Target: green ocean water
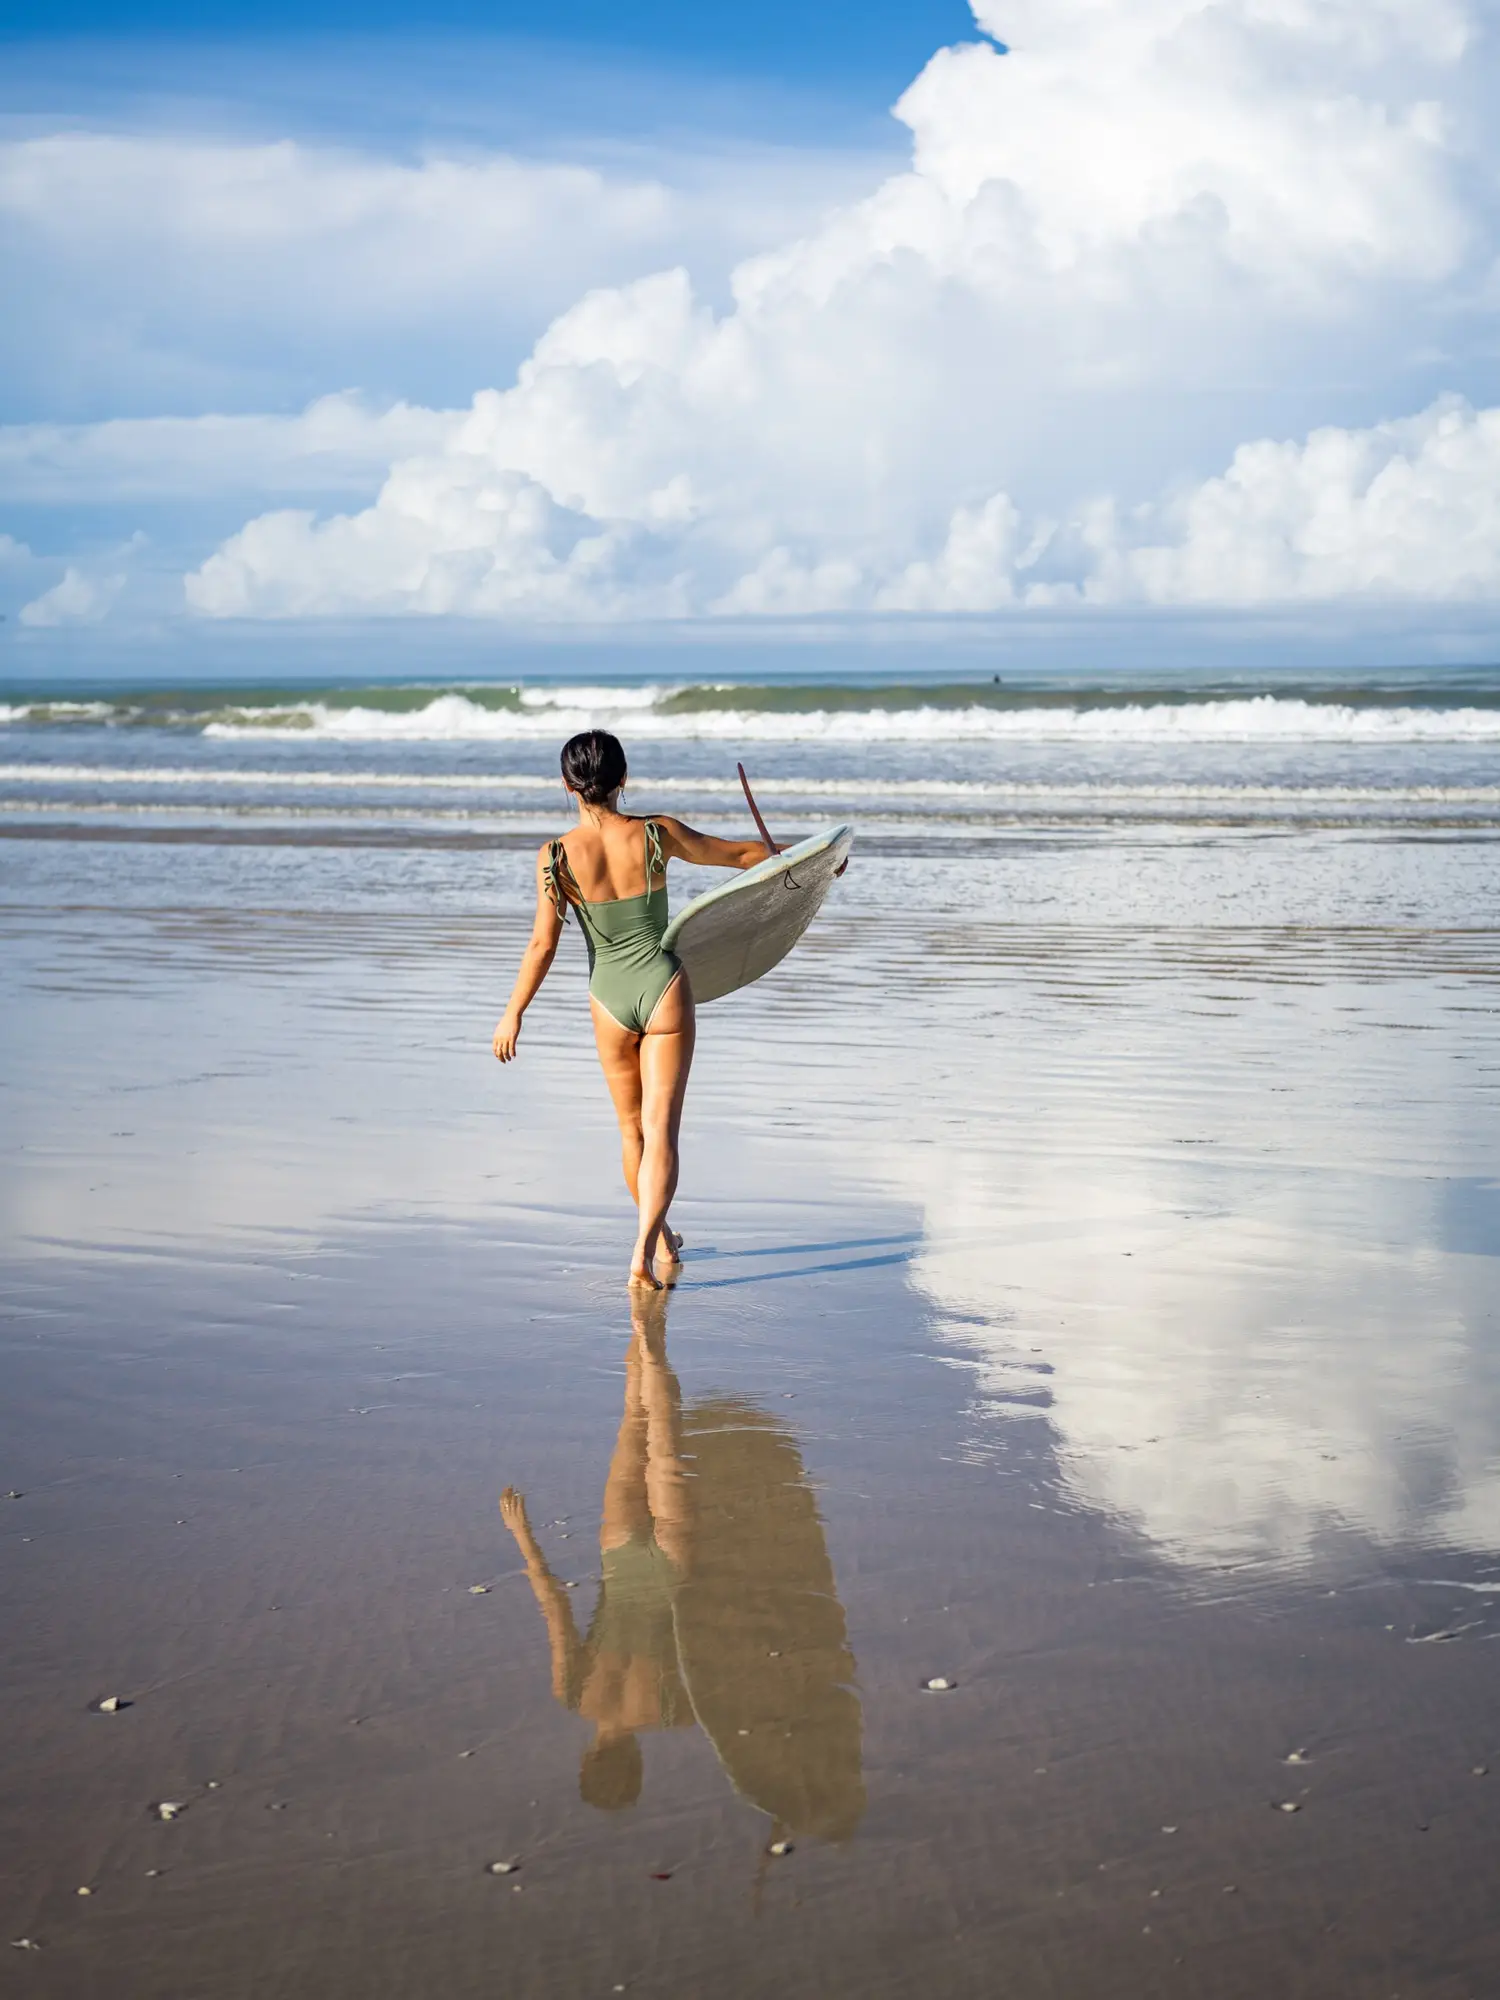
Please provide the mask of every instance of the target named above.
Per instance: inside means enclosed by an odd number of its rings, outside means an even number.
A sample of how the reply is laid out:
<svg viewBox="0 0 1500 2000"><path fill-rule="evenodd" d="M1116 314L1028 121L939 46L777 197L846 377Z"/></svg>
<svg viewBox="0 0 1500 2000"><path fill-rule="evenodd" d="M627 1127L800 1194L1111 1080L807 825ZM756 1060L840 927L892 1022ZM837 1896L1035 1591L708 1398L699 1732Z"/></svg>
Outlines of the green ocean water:
<svg viewBox="0 0 1500 2000"><path fill-rule="evenodd" d="M639 681L498 680L181 682L157 684L0 684L0 727L33 729L122 728L191 731L243 728L314 731L343 716L420 717L461 703L480 727L484 718L535 718L596 708L651 723L737 717L777 719L944 717L975 711L984 716L1065 715L1110 711L1222 710L1230 702L1350 709L1368 716L1391 710L1500 712L1500 669L1466 668L1423 673L1198 675L1010 674L963 680Z"/></svg>

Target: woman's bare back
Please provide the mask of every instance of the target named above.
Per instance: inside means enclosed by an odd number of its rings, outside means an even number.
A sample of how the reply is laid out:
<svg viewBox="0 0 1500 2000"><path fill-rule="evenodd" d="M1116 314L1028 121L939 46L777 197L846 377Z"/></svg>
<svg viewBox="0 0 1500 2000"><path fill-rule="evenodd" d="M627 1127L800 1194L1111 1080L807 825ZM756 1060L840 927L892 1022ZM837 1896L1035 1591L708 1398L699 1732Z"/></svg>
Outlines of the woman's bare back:
<svg viewBox="0 0 1500 2000"><path fill-rule="evenodd" d="M645 820L631 816L612 814L591 823L579 825L563 836L563 847L579 894L591 902L639 897L663 878L647 881Z"/></svg>

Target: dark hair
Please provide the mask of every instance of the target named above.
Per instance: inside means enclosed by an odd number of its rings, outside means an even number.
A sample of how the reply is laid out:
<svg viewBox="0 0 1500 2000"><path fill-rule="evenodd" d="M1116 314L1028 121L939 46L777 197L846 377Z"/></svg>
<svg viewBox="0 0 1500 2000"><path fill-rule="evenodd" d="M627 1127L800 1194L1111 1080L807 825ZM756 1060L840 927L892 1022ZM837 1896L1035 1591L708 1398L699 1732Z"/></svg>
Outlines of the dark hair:
<svg viewBox="0 0 1500 2000"><path fill-rule="evenodd" d="M564 746L560 760L562 777L568 788L588 804L599 805L624 784L627 773L625 752L618 739L606 730L592 729L573 736Z"/></svg>
<svg viewBox="0 0 1500 2000"><path fill-rule="evenodd" d="M638 1740L633 1733L617 1736L598 1736L584 1751L580 1773L580 1793L583 1801L601 1810L621 1810L635 1805L641 1790L643 1762Z"/></svg>

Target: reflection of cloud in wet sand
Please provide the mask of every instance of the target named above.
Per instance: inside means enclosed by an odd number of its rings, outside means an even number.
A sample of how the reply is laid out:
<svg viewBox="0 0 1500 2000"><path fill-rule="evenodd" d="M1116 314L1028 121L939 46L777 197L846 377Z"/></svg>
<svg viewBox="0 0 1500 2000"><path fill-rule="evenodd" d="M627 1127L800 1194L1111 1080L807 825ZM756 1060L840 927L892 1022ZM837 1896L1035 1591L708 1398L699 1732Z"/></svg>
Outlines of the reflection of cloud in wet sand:
<svg viewBox="0 0 1500 2000"><path fill-rule="evenodd" d="M964 1036L965 1121L947 1117L952 1088L922 1083L923 1045L910 1051L908 1145L877 1154L882 1190L917 1205L928 1226L912 1277L939 1309L945 1338L975 1359L980 1411L1047 1421L1066 1492L1078 1503L1126 1522L1185 1565L1324 1559L1337 1536L1475 1550L1500 1547L1500 1380L1487 1355L1499 1231L1493 1184L1463 1172L1486 1161L1486 1105L1456 1064L1483 1030L1444 1012L1447 987L1416 975L1380 1007L1431 1032L1397 1036L1351 1021L1371 986L1328 978L1291 1000L1242 988L1213 1019L1186 1019L1197 981L1140 999L1119 987L1111 1010L1038 1011L1018 1038Z"/></svg>
<svg viewBox="0 0 1500 2000"><path fill-rule="evenodd" d="M550 1638L555 1696L594 1725L579 1777L584 1799L605 1809L634 1805L642 1786L641 1733L700 1724L737 1790L788 1833L837 1840L851 1836L864 1811L860 1706L850 1684L855 1671L822 1525L795 1440L785 1425L742 1398L719 1397L682 1413L679 1385L665 1358L665 1295L635 1300L622 1421L603 1496L600 1593L586 1636L579 1636L567 1590L552 1576L519 1496L508 1489L501 1509L518 1542Z"/></svg>
<svg viewBox="0 0 1500 2000"><path fill-rule="evenodd" d="M1247 1217L1198 1223L1189 1242L1165 1240L1144 1216L1131 1232L1097 1232L1084 1225L1066 1245L936 1243L917 1266L918 1281L949 1311L992 1323L953 1326L953 1337L978 1358L977 1385L989 1410L1044 1406L1066 1487L1080 1503L1132 1523L1175 1559L1195 1565L1262 1558L1295 1563L1342 1530L1390 1544L1417 1541L1480 1549L1500 1545L1500 1474L1494 1465L1500 1398L1465 1330L1480 1318L1478 1260L1449 1260L1416 1246L1385 1251ZM997 1301L1014 1300L1015 1330L993 1325Z"/></svg>

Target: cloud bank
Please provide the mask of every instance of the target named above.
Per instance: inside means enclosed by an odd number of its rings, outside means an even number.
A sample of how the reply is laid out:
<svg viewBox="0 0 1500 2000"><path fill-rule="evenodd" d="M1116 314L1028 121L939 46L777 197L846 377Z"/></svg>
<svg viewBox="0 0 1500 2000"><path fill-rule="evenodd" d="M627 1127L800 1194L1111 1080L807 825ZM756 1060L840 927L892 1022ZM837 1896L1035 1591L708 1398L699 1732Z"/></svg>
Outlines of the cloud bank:
<svg viewBox="0 0 1500 2000"><path fill-rule="evenodd" d="M1500 384L1493 338L1500 145L1487 112L1499 82L1488 15L1457 0L1048 0L974 0L983 41L938 51L895 108L911 135L910 165L719 275L689 245L669 267L613 282L601 243L618 238L638 257L662 237L660 190L579 182L561 170L525 183L445 166L354 171L274 146L172 199L173 227L194 243L212 227L243 247L305 201L311 245L339 217L339 256L309 253L308 312L348 294L398 317L452 309L476 269L522 236L562 272L605 276L547 324L507 388L482 388L466 410L365 412L347 488L316 487L287 430L279 485L262 469L259 491L304 504L257 513L185 576L187 608L212 620L460 616L541 621L1087 611L1091 607L1488 604L1500 597ZM149 440L24 442L30 480ZM36 156L11 189L12 210L87 168L65 150ZM378 282L347 260L377 210L401 256ZM186 434L158 440L182 467L199 451ZM228 450L254 459L270 434L247 431ZM364 481L368 505L320 512Z"/></svg>
<svg viewBox="0 0 1500 2000"><path fill-rule="evenodd" d="M0 139L0 239L15 305L0 324L6 405L12 416L193 415L207 408L251 412L357 382L369 392L458 401L501 368L512 369L550 319L592 285L626 281L686 258L717 288L734 261L775 242L863 183L867 163L810 148L751 146L653 156L636 146L598 164L437 147L405 157L321 141L65 130Z"/></svg>
<svg viewBox="0 0 1500 2000"><path fill-rule="evenodd" d="M710 311L683 268L589 294L548 328L508 391L482 391L441 449L401 459L369 509L327 519L286 511L254 519L187 579L188 604L211 617L302 617L375 611L598 618L857 611L967 612L1104 603L1252 605L1366 596L1483 599L1500 594L1500 412L1423 394L1416 413L1389 417L1415 391L1465 386L1491 286L1493 149L1474 113L1490 62L1469 13L1455 4L1355 6L1344 0L1141 0L1126 10L1086 0L979 2L979 26L1002 41L940 51L896 108L912 133L912 165L808 234L736 268L729 312ZM1372 404L1375 422L1311 426L1290 439L1267 425L1306 414L1315 401Z"/></svg>

